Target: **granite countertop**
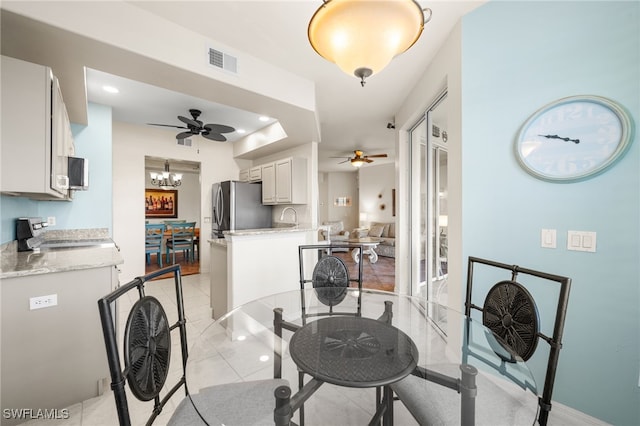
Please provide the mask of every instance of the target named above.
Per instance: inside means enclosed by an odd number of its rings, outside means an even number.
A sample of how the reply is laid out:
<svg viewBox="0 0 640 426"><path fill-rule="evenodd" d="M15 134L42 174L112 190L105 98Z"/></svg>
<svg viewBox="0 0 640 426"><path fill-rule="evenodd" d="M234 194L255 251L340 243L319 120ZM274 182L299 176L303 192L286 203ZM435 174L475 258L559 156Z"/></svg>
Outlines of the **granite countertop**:
<svg viewBox="0 0 640 426"><path fill-rule="evenodd" d="M19 277L42 274L112 266L122 264L123 260L118 247L114 243L112 246L98 245L52 248L43 248L39 250L18 252L16 240L0 246L1 263L0 268L0 279ZM66 241L71 244L82 243L87 240L102 239L113 241L100 230L72 230L68 232L56 231L43 240L45 245L47 240Z"/></svg>
<svg viewBox="0 0 640 426"><path fill-rule="evenodd" d="M310 224L301 224L297 225L289 223L274 223L273 227L267 228L252 229L229 231L223 231L225 238L213 239L209 239L209 243L223 246L227 245L228 238L240 236L250 236L272 234L276 234L296 232L300 232L317 231L317 227Z"/></svg>

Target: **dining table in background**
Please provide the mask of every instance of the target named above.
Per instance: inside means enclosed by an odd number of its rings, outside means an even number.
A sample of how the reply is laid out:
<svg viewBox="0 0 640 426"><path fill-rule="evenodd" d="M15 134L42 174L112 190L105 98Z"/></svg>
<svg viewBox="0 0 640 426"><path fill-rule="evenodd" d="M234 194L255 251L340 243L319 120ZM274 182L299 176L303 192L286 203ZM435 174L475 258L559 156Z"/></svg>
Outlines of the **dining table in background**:
<svg viewBox="0 0 640 426"><path fill-rule="evenodd" d="M295 290L264 297L238 307L189 339L191 347L187 365L187 382L192 395L209 386L242 381L269 379L279 375L289 382L290 394L280 399L277 423L287 424L289 420L298 422L299 408L303 402L305 424L309 426L332 424L352 425L369 424L381 408L385 416L375 418L386 424L418 424L399 401L391 402L385 414L384 404L390 399L381 399L381 389L409 374L424 377L437 377L436 381L424 380L424 387L435 387L454 396L454 410L459 410L468 425L477 417L492 424L534 424L536 414L537 400L535 379L527 364L520 359L512 357L481 322L446 307L413 297L389 292L348 288L332 311L350 314L342 320L339 315L315 316L330 311L320 289ZM358 376L348 371L341 372L344 352L340 347L350 352L348 362L371 366L375 364L370 358L377 357L391 369L380 377ZM476 380L477 390L459 394L441 384L458 385L471 376ZM199 398L193 398L195 406L209 425L217 421L209 409L198 406ZM510 395L509 400L498 399L496 388ZM298 381L302 371L305 378L305 390L301 392ZM314 354L300 347L315 344ZM281 321L295 326L291 329L279 326ZM358 338L364 344L357 348ZM274 394L274 416L277 399Z"/></svg>

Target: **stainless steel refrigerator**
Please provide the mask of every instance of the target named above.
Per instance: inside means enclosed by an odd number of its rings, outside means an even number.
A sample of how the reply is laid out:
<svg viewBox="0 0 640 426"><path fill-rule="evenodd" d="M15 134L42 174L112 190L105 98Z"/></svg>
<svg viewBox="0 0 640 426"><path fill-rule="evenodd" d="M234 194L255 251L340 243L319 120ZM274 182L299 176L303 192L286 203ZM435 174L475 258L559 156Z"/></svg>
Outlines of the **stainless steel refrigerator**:
<svg viewBox="0 0 640 426"><path fill-rule="evenodd" d="M272 206L262 204L262 183L250 183L235 181L224 181L213 185L212 192L212 238L223 238L223 231L268 228L272 227Z"/></svg>

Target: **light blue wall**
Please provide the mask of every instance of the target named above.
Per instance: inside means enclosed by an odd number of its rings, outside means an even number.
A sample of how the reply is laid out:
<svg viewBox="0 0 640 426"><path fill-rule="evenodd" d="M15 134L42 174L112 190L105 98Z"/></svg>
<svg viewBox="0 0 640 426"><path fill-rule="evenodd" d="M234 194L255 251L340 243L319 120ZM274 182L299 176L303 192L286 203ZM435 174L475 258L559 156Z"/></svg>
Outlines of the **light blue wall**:
<svg viewBox="0 0 640 426"><path fill-rule="evenodd" d="M561 184L545 182L532 177L519 166L513 152L513 143L520 127L530 115L545 104L566 96L585 94L604 96L618 102L629 111L636 125L640 124L640 2L490 2L463 18L463 112L463 257L473 255L568 276L573 279L554 398L560 402L616 425L640 425L640 391L638 386L640 362L640 250L640 148L637 134L624 158L603 174L581 182ZM567 251L567 230L597 231L597 253ZM541 228L557 229L557 249L540 248ZM542 383L541 365L544 360L539 358L532 361Z"/></svg>
<svg viewBox="0 0 640 426"><path fill-rule="evenodd" d="M89 103L88 116L89 121L87 126L72 125L75 147L75 156L89 159L89 191L75 191L74 201L35 201L20 197L0 196L0 242L4 243L15 239L15 218L23 216L46 218L52 216L56 216L56 225L49 229L67 229L108 228L111 235L112 227L112 124L111 107ZM25 172L29 165L25 164Z"/></svg>

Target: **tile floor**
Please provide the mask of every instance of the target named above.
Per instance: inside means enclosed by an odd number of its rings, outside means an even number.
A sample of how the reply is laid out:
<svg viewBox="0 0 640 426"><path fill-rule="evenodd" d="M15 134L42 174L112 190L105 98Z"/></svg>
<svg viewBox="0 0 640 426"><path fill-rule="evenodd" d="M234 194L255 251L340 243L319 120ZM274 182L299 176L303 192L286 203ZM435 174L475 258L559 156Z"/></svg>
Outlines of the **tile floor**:
<svg viewBox="0 0 640 426"><path fill-rule="evenodd" d="M108 426L117 425L117 416L113 396L110 390L103 395L82 402L69 407L69 418L65 420L34 420L23 424L30 426ZM196 336L211 323L209 305L209 274L196 274L183 277L183 285L185 309L188 323L188 336ZM307 425L366 424L370 418L367 407L373 399L373 392L370 397L359 390L326 386L320 389L315 397L328 399L346 397L353 401L353 412L345 422L344 413L339 413L341 422L332 417L337 413L317 412L307 412ZM549 425L563 425L567 426L580 425L602 425L606 424L574 410L555 404L550 416ZM148 294L154 295L166 306L176 305L172 297L172 280L160 280L154 282L154 286L148 288ZM128 398L133 425L144 425L150 409L149 403L140 403L132 397ZM400 403L396 403L394 407L395 415L395 425L408 426L417 424ZM153 425L162 426L166 424L173 409L184 395L178 393ZM128 312L132 305L131 301L124 300L119 307L120 312ZM127 317L123 313L120 317L121 330ZM177 369L171 372L178 375L181 368L174 363ZM169 321L172 321L172 313L168 311Z"/></svg>

